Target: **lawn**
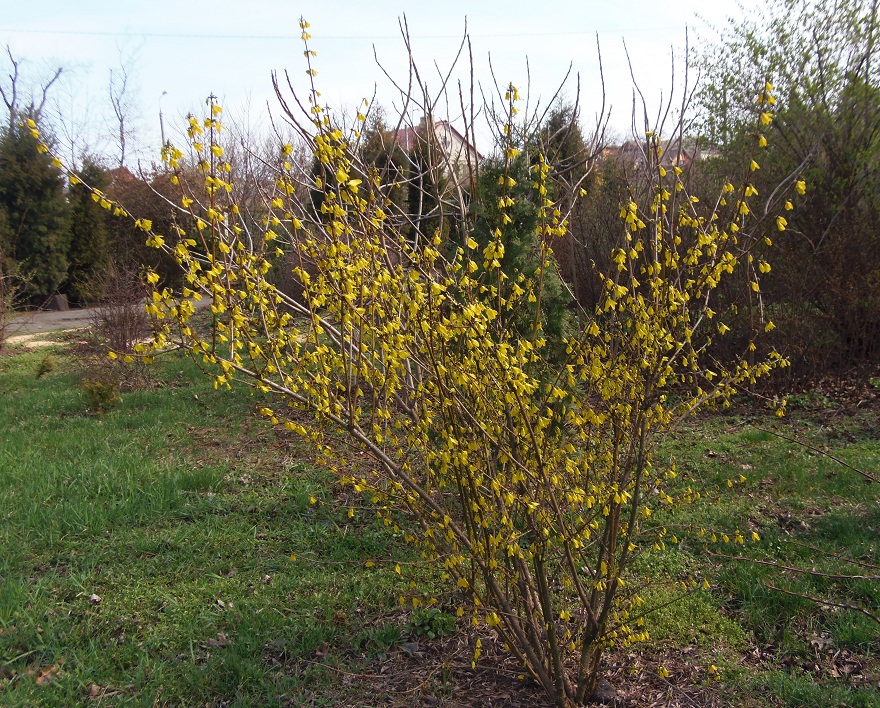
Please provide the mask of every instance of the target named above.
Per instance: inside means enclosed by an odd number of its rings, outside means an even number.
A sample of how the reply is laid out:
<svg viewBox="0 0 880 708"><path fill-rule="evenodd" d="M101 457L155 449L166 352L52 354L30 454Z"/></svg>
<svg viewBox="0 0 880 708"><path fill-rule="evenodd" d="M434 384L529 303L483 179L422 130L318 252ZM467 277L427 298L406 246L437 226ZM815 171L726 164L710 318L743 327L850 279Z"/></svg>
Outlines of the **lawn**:
<svg viewBox="0 0 880 708"><path fill-rule="evenodd" d="M470 670L472 630L449 614L434 575L395 532L379 524L367 501L349 496L317 466L305 443L271 429L256 412L262 401L243 388L217 392L190 362L172 358L155 366L152 383L121 392L121 401L103 415L94 414L82 389L83 368L71 342L60 341L49 349L7 349L0 362L0 706L135 705L539 705L540 695L488 655L483 666ZM828 456L875 475L880 471L880 399L869 386L866 400L802 397L785 421L745 409L706 416L665 440L661 454L678 460L677 484L699 490L704 498L661 519L677 542L639 562L648 602L662 603L676 596L675 581L698 576L709 584L647 620L652 639L628 653L610 652L605 673L619 691L620 705L880 706L880 625L853 606L880 615L880 486ZM744 545L706 541L737 530L762 538ZM441 601L430 609L412 607L432 595ZM812 571L813 575L778 568L778 564ZM760 565L730 556L777 564Z"/></svg>

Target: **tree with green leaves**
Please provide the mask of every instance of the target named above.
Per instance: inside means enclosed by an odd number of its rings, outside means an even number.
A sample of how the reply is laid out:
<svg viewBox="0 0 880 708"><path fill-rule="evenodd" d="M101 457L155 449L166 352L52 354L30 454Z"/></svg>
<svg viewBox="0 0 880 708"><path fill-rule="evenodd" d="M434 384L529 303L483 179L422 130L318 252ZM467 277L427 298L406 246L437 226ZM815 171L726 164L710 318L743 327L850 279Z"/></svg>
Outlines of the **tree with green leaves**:
<svg viewBox="0 0 880 708"><path fill-rule="evenodd" d="M513 318L512 324L518 331L528 331L532 326L539 306L541 328L551 344L561 345L565 332L571 298L566 291L558 272L554 258L542 263L545 257L540 246L541 237L536 232L539 225L539 209L538 196L533 186L534 176L524 153L512 159L489 160L482 165L471 207L473 214L473 227L471 234L481 253L496 240L497 233L501 233L501 251L497 258L500 265L499 273L503 275L496 295L507 299L520 288L533 287L539 274L544 279L541 303L531 302L512 312ZM493 259L485 258L491 269Z"/></svg>
<svg viewBox="0 0 880 708"><path fill-rule="evenodd" d="M108 231L105 212L92 197L92 192L81 183L72 183L69 190L70 216L70 248L69 253L68 292L76 302L83 303L99 299L103 294L104 278L109 265ZM105 190L109 181L107 173L96 161L86 159L80 171L84 180L94 189Z"/></svg>
<svg viewBox="0 0 880 708"><path fill-rule="evenodd" d="M26 123L13 125L0 136L0 204L6 213L10 238L8 257L30 275L26 293L35 300L47 297L58 290L66 281L68 272L69 228L69 208L64 192L64 178L49 153L38 151L39 142L33 133L36 129L32 118Z"/></svg>
<svg viewBox="0 0 880 708"><path fill-rule="evenodd" d="M384 109L380 106L374 106L362 132L360 144L360 152L364 165L376 171L370 188L376 188L375 177L379 177L384 188L386 197L397 211L406 211L408 194L406 181L410 160L401 146L396 131L388 125Z"/></svg>
<svg viewBox="0 0 880 708"><path fill-rule="evenodd" d="M880 77L878 70L878 0L774 0L744 20L731 21L717 42L704 47L697 60L705 78L699 96L702 132L723 153L721 168L736 162L756 136L748 115L749 101L770 81L777 89L777 119L760 130L770 143L754 185L767 198L776 186L804 177L808 190L803 205L782 225L787 230L774 239L774 273L765 279L760 306L775 308L779 339L803 374L822 373L817 367L844 366L880 358L880 251L877 226L880 221Z"/></svg>
<svg viewBox="0 0 880 708"><path fill-rule="evenodd" d="M535 138L535 151L545 156L552 169L549 181L553 199L561 198L563 202L558 202L561 211L570 215L568 233L553 247L561 275L570 285L572 293L581 305L593 302L590 296L590 286L595 282L595 260L610 251L604 242L599 249L591 239L588 213L594 211L595 199L572 200L571 195L582 195L600 182L596 167L596 159L603 132L600 125L590 139L585 135L579 121L578 104L560 103L549 110ZM615 226L619 226L619 201L614 204Z"/></svg>

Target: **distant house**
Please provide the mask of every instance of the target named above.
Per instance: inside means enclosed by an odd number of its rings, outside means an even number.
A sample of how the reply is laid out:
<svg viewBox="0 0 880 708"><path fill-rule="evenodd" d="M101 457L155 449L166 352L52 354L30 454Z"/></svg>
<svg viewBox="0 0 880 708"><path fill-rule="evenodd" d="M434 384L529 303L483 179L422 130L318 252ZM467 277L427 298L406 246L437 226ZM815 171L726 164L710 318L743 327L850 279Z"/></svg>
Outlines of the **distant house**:
<svg viewBox="0 0 880 708"><path fill-rule="evenodd" d="M408 126L402 128L391 136L391 141L397 143L406 153L411 155L419 150L425 151L438 150L440 166L456 187L466 188L471 174L483 158L474 145L446 120L434 120L430 115L422 118L418 126Z"/></svg>

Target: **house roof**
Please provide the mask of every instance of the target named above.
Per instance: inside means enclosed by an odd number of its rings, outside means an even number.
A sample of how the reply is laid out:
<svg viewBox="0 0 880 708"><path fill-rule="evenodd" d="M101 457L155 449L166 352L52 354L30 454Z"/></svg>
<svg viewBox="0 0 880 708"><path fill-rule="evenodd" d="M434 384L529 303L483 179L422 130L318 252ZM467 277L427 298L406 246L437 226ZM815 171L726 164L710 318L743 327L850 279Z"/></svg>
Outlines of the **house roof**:
<svg viewBox="0 0 880 708"><path fill-rule="evenodd" d="M410 126L406 126L397 131L390 131L392 136L392 140L398 144L404 151L409 152L413 151L419 144L425 140L426 122L423 118L423 124L416 127ZM475 154L478 160L483 159L483 155L449 122L444 120L433 121L435 128L441 126L455 136L458 140Z"/></svg>

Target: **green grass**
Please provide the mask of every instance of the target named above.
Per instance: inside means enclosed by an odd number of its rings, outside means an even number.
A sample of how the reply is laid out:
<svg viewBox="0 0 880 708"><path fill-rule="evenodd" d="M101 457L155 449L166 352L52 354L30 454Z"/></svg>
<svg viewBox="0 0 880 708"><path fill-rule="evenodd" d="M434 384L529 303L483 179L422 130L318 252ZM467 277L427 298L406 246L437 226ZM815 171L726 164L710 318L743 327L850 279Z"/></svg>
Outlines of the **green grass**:
<svg viewBox="0 0 880 708"><path fill-rule="evenodd" d="M393 572L395 562L409 558L409 552L362 511L352 519L334 499L334 481L305 462L310 456L292 440L281 439L252 413L256 403L246 391L216 392L192 365L180 360L161 366L163 385L124 394L120 406L99 418L88 414L72 360L58 353L56 371L34 378L44 354L24 353L0 359L0 600L0 705L86 705L90 689L106 696L111 703L129 705L202 705L222 699L229 705L274 705L309 695L317 701L334 676L323 667L305 663L325 641L338 656L386 649L404 633L394 626L363 640L365 620L380 620L394 609L409 580ZM53 665L61 670L42 686L36 679Z"/></svg>
<svg viewBox="0 0 880 708"><path fill-rule="evenodd" d="M712 586L711 595L701 592L688 602L713 606L718 621L704 641L735 647L718 658L729 663L754 646L762 660L731 671L731 680L749 684L775 706L880 706L880 624L857 611L806 599L812 598L840 605L855 605L880 616L880 580L832 578L782 568L798 569L833 575L880 575L880 485L867 483L862 476L832 460L830 454L875 475L880 471L880 417L876 410L844 412L828 423L808 408L781 420L769 417L745 420L732 416L709 416L667 440L661 454L676 459L680 474L675 484L701 491L704 501L677 509L659 519L682 536L681 547L671 554L686 559L671 566L673 576L697 567ZM681 616L688 604L671 607L652 634L678 643L693 633L694 627L712 627L704 611L691 622ZM740 529L747 538L755 530L762 540L742 545L704 542L712 532L733 534ZM868 680L850 681L839 668L851 659ZM764 561L767 565L721 557L717 554ZM808 448L783 438L803 440Z"/></svg>
<svg viewBox="0 0 880 708"><path fill-rule="evenodd" d="M381 705L384 698L340 683L338 670L369 673L408 640L424 642L461 630L444 610L401 611L397 598L437 587L413 554L364 507L350 519L346 495L329 475L313 465L311 451L300 441L271 430L255 410L263 404L246 389L220 392L191 363L175 358L158 365L155 385L123 393L121 402L102 416L90 415L74 356L60 344L52 353L53 369L45 371L46 350L0 356L0 706L21 706L132 705L335 705L342 695L353 704ZM879 572L827 554L880 566L880 488L825 457L772 434L798 438L875 474L880 470L880 417L872 410L838 415L824 399L784 420L728 414L707 416L663 442L660 457L678 460L678 485L701 491L705 500L654 517L680 539L665 552L640 557L635 570L651 582L641 593L648 605L662 605L680 594L673 581L697 577L711 584L645 619L652 639L634 648L640 655L722 667L723 680L710 688L732 705L880 707L880 627L862 614L779 592L772 587L880 612L880 582L816 577L709 554L714 551L834 574ZM758 543L706 545L698 530L759 532ZM874 684L847 679L853 665Z"/></svg>

